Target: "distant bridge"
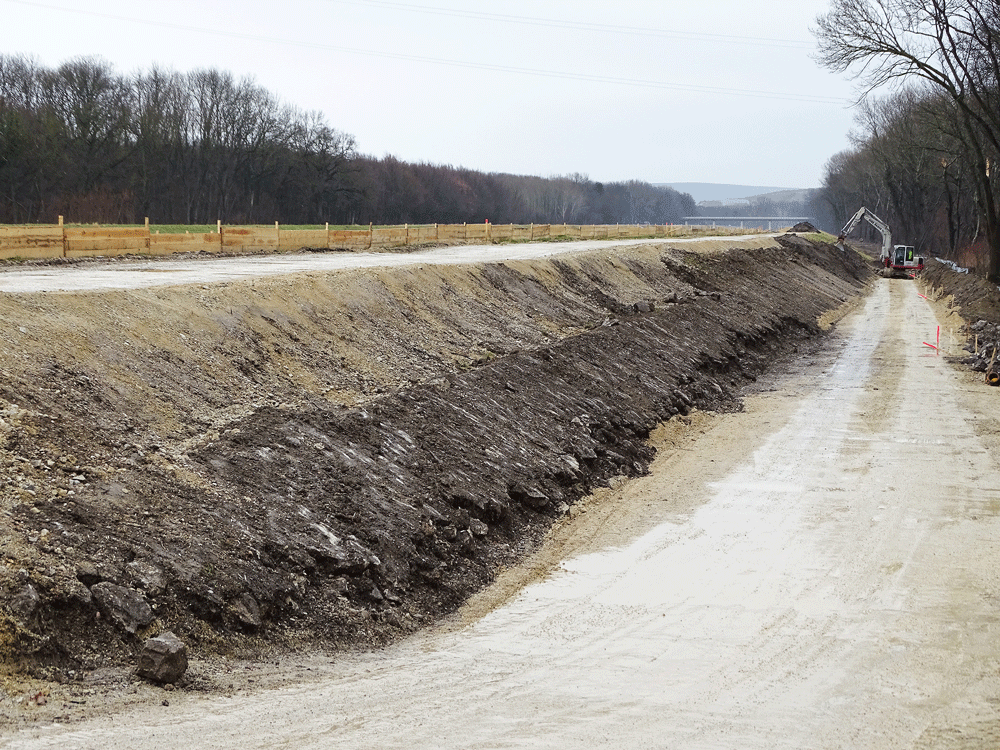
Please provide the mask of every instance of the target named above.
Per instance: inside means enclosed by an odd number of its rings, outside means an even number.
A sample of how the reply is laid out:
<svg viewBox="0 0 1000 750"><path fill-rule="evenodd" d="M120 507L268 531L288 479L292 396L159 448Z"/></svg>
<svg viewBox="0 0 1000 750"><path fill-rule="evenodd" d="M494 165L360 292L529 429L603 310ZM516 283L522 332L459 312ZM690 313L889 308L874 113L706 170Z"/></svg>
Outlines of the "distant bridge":
<svg viewBox="0 0 1000 750"><path fill-rule="evenodd" d="M695 225L740 227L763 228L766 221L768 231L772 231L772 225L776 223L778 227L787 227L802 222L813 222L813 217L721 217L699 216L682 217L685 225Z"/></svg>

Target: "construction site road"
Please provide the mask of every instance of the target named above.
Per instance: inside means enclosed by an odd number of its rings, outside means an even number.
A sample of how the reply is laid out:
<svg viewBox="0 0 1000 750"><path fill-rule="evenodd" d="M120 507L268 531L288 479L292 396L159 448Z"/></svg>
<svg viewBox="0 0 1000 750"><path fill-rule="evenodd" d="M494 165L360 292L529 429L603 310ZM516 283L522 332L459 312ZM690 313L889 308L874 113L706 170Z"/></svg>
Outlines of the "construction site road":
<svg viewBox="0 0 1000 750"><path fill-rule="evenodd" d="M290 253L260 256L245 256L214 258L208 255L192 259L169 259L134 261L100 262L69 266L18 267L0 272L0 292L21 293L116 289L133 289L172 285L216 283L306 272L325 272L374 267L393 267L433 264L449 265L535 259L563 253L647 244L703 243L714 238L701 237L694 239L651 239L528 243L495 245L464 245L434 248L410 252L354 252ZM777 236L772 234L755 234L723 238L729 242Z"/></svg>
<svg viewBox="0 0 1000 750"><path fill-rule="evenodd" d="M746 398L745 412L675 418L653 434L659 452L649 475L600 491L551 532L546 546L522 567L508 571L443 626L414 636L384 651L332 658L303 656L301 681L275 690L237 689L227 698L164 692L169 701L78 724L31 728L13 737L10 748L335 748L598 748L986 748L1000 745L996 708L1000 693L998 620L1000 549L1000 478L996 392L950 364L931 347L937 324L934 311L910 281L878 280L861 304L838 324L828 343Z"/></svg>

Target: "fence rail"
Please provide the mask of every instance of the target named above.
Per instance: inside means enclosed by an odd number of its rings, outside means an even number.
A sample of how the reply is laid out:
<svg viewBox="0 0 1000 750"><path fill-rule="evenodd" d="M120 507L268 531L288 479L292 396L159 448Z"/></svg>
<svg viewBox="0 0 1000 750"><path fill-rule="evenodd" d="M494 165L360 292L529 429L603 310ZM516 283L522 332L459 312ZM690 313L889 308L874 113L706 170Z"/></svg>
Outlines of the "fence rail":
<svg viewBox="0 0 1000 750"><path fill-rule="evenodd" d="M41 259L63 257L116 256L135 254L160 255L189 252L295 251L309 249L364 251L445 242L511 242L556 239L619 239L649 237L671 237L685 228L671 225L472 224L443 224L386 226L351 229L283 229L279 224L264 226L237 226L217 225L216 232L191 234L159 233L146 227L72 227L61 224L53 225L0 226L0 258Z"/></svg>
<svg viewBox="0 0 1000 750"><path fill-rule="evenodd" d="M767 231L771 231L773 227L788 227L803 222L811 223L817 220L812 217L772 217L764 216L760 217L746 216L718 217L708 216L696 216L692 217L681 217L686 226L715 226L764 229L765 222Z"/></svg>

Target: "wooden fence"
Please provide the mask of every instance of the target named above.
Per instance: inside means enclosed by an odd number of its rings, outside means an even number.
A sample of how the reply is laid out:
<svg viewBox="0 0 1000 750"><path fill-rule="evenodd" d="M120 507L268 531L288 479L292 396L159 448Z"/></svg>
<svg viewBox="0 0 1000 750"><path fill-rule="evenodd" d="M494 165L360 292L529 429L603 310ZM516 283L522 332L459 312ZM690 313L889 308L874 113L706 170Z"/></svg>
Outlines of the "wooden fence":
<svg viewBox="0 0 1000 750"><path fill-rule="evenodd" d="M556 239L619 239L649 237L669 237L684 230L682 226L666 225L470 224L406 225L345 229L285 229L278 226L233 226L217 225L216 232L191 234L159 233L148 227L71 227L59 225L0 226L0 259L38 259L64 257L141 255L162 255L190 252L284 252L311 249L356 251L379 250L418 245L461 242L476 243L523 242Z"/></svg>

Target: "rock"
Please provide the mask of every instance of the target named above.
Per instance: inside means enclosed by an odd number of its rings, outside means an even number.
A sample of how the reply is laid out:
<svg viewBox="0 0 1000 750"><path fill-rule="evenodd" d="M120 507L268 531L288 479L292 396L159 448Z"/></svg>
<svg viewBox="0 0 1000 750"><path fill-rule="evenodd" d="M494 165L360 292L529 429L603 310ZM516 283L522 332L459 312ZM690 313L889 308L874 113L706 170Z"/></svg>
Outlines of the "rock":
<svg viewBox="0 0 1000 750"><path fill-rule="evenodd" d="M86 586L90 587L104 580L97 568L96 565L88 561L84 561L78 564L76 572L77 579Z"/></svg>
<svg viewBox="0 0 1000 750"><path fill-rule="evenodd" d="M251 631L255 631L261 627L262 623L261 615L259 606L255 598L246 592L232 603L231 607L231 611L242 628Z"/></svg>
<svg viewBox="0 0 1000 750"><path fill-rule="evenodd" d="M487 521L493 523L499 522L507 515L509 508L507 503L498 498L487 498L482 502L482 506L479 510L483 518Z"/></svg>
<svg viewBox="0 0 1000 750"><path fill-rule="evenodd" d="M360 595L372 602L381 602L384 598L382 592L374 582L364 576L356 580L356 589Z"/></svg>
<svg viewBox="0 0 1000 750"><path fill-rule="evenodd" d="M40 596L32 585L29 582L20 592L11 599L10 603L10 607L13 613L20 617L22 621L28 621L37 611L41 602Z"/></svg>
<svg viewBox="0 0 1000 750"><path fill-rule="evenodd" d="M171 631L167 631L157 636L147 640L140 655L136 672L138 676L159 683L175 683L182 677L188 667L187 646Z"/></svg>
<svg viewBox="0 0 1000 750"><path fill-rule="evenodd" d="M166 582L163 570L147 560L137 559L129 563L126 567L135 584L149 594L154 596L162 592L165 587Z"/></svg>
<svg viewBox="0 0 1000 750"><path fill-rule="evenodd" d="M326 589L331 595L338 596L346 596L348 593L350 588L348 579L342 576L339 576L330 581Z"/></svg>
<svg viewBox="0 0 1000 750"><path fill-rule="evenodd" d="M558 458L565 463L571 472L576 473L580 471L580 465L577 459L573 456L569 454L561 454Z"/></svg>
<svg viewBox="0 0 1000 750"><path fill-rule="evenodd" d="M66 592L70 601L76 606L81 606L89 611L93 603L93 597L90 590L81 581L67 580L64 584Z"/></svg>
<svg viewBox="0 0 1000 750"><path fill-rule="evenodd" d="M315 550L310 550L321 562L328 571L335 573L345 573L349 575L360 575L371 567L378 568L381 564L380 559L369 549L350 535L338 543L331 542L328 546Z"/></svg>
<svg viewBox="0 0 1000 750"><path fill-rule="evenodd" d="M154 614L142 594L132 589L107 582L100 582L91 587L93 598L100 611L107 617L122 627L128 632L134 634L138 628L145 627L152 623L154 619Z"/></svg>
<svg viewBox="0 0 1000 750"><path fill-rule="evenodd" d="M508 491L511 498L523 504L536 509L543 509L549 504L549 497L537 487L516 484L509 487Z"/></svg>
<svg viewBox="0 0 1000 750"><path fill-rule="evenodd" d="M481 537L488 535L489 528L487 524L480 520L475 518L470 520L469 529L474 536Z"/></svg>

